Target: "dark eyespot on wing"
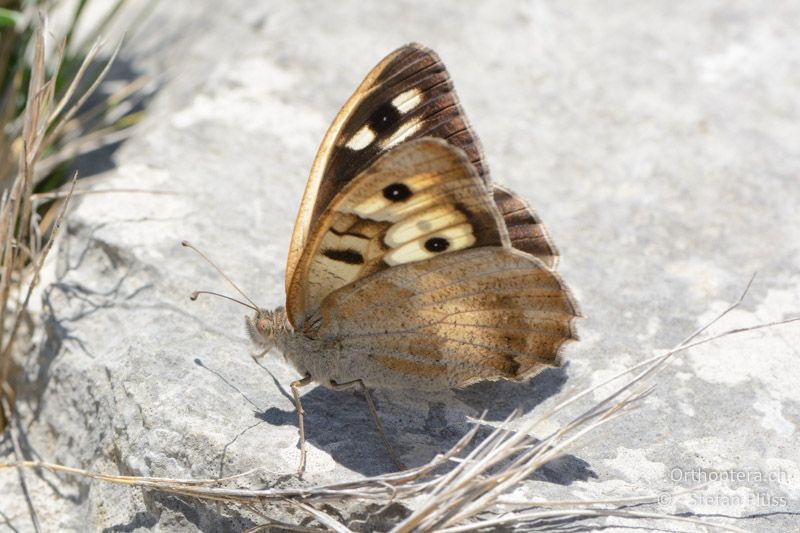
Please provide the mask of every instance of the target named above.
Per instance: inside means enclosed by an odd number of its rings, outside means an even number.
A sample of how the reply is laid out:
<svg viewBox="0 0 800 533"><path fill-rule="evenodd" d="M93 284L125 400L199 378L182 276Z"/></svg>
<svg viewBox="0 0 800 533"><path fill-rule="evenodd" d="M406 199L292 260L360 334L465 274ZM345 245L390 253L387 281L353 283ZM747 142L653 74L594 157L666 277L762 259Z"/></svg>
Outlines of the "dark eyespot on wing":
<svg viewBox="0 0 800 533"><path fill-rule="evenodd" d="M431 252L442 252L448 249L450 244L448 240L444 238L440 237L434 237L427 240L424 245L427 250Z"/></svg>
<svg viewBox="0 0 800 533"><path fill-rule="evenodd" d="M400 122L401 114L390 102L385 102L378 107L368 118L368 123L371 129L379 135L383 135L395 129Z"/></svg>
<svg viewBox="0 0 800 533"><path fill-rule="evenodd" d="M364 258L362 254L352 249L341 250L333 249L326 249L321 253L325 256L333 260L353 265L364 264Z"/></svg>
<svg viewBox="0 0 800 533"><path fill-rule="evenodd" d="M383 196L388 200L397 202L405 200L412 196L412 192L409 187L402 183L395 183L383 188Z"/></svg>
<svg viewBox="0 0 800 533"><path fill-rule="evenodd" d="M311 217L312 222L318 218L336 194L387 149L396 148L396 142L387 147L387 141L405 126L415 124L412 132L402 138L402 143L423 137L438 137L463 150L484 181L489 184L488 170L483 159L480 142L470 127L456 96L451 79L440 59L433 51L417 44L410 44L391 55L392 60L382 66L372 84L364 88L361 99L341 126L336 144L330 149L324 172L325 178L320 183ZM408 92L413 92L416 102L413 108L403 109L392 103L397 97ZM368 142L348 144L364 127L376 136Z"/></svg>

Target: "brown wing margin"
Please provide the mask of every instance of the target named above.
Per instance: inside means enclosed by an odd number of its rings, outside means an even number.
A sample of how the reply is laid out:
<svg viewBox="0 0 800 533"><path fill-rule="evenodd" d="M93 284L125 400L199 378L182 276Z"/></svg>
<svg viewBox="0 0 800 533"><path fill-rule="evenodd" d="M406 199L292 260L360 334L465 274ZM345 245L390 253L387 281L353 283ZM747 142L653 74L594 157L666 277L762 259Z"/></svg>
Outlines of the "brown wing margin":
<svg viewBox="0 0 800 533"><path fill-rule="evenodd" d="M535 256L543 262L548 268L552 269L556 267L559 255L556 247L551 241L547 232L540 218L525 200L511 191L501 186L494 184L494 200L502 217L505 221L512 247Z"/></svg>

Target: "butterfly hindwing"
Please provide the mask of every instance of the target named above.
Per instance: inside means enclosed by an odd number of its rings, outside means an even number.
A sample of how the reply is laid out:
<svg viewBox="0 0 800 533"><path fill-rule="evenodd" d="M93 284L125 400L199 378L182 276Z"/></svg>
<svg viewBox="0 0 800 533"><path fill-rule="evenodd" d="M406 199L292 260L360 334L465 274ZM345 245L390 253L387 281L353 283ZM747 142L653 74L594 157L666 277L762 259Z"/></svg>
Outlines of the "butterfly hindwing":
<svg viewBox="0 0 800 533"><path fill-rule="evenodd" d="M320 217L294 273L287 298L287 311L293 326L299 327L307 317L319 309L326 296L338 289L376 272L412 262L418 262L470 248L489 246L509 246L508 234L493 199L482 179L462 151L439 139L425 138L403 143L395 149L386 153L345 186Z"/></svg>
<svg viewBox="0 0 800 533"><path fill-rule="evenodd" d="M438 256L428 261L403 264L339 289L326 299L319 314L317 335L354 359L376 363L387 372L430 381L433 386L447 385L459 387L485 379L525 380L548 366L558 366L561 349L567 341L577 339L573 323L579 312L568 290L557 275L536 258L508 247L484 247Z"/></svg>
<svg viewBox="0 0 800 533"><path fill-rule="evenodd" d="M493 188L494 200L505 223L508 232L512 247L524 252L529 253L539 259L549 268L555 268L559 254L555 246L551 241L542 221L526 201L511 191L494 183Z"/></svg>
<svg viewBox="0 0 800 533"><path fill-rule="evenodd" d="M404 142L423 137L433 137L443 139L464 152L480 177L488 186L489 180L479 141L471 129L459 103L448 72L436 53L421 45L412 43L397 50L388 56L372 70L342 108L324 138L314 162L295 224L286 270L287 288L311 232L320 216L333 199L346 185L384 153Z"/></svg>

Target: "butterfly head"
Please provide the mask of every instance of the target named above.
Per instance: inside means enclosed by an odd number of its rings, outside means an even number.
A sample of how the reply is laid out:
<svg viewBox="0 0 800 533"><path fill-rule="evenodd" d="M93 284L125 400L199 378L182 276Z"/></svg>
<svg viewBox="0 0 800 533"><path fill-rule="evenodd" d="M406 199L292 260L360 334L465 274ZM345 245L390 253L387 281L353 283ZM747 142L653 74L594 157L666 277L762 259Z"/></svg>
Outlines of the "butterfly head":
<svg viewBox="0 0 800 533"><path fill-rule="evenodd" d="M262 309L257 309L255 314L251 317L245 317L246 327L247 331L253 342L265 351L272 349L275 346L279 336L287 330L286 319L286 314L283 307L279 307L273 311Z"/></svg>

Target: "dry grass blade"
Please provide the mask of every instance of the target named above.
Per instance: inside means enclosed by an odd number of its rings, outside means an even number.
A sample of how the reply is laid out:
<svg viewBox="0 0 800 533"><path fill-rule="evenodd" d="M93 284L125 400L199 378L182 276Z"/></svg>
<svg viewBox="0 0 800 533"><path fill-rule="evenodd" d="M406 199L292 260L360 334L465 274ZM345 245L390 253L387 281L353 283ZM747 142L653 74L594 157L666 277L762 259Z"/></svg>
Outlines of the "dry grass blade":
<svg viewBox="0 0 800 533"><path fill-rule="evenodd" d="M557 519L591 517L614 517L634 520L639 519L652 519L695 524L713 528L720 531L729 531L739 533L748 533L748 530L721 524L711 524L704 520L680 516L657 513L652 513L614 509L583 509L578 508L574 509L536 511L524 513L510 513L506 516L498 518L484 520L480 522L461 526L438 529L439 533L459 533L508 526L521 527L525 524L529 524L548 519ZM551 531L557 531L551 524L543 524L542 528L536 529Z"/></svg>
<svg viewBox="0 0 800 533"><path fill-rule="evenodd" d="M24 310L28 307L33 291L38 283L41 270L48 255L59 232L77 181L77 172L71 181L71 185L60 212L57 218L52 232L45 245L38 254L33 257L33 262L31 266L30 279L24 299L18 307L22 310L14 316L13 325L7 341L0 356L0 360L10 360L10 351L13 347L20 324L24 317Z"/></svg>
<svg viewBox="0 0 800 533"><path fill-rule="evenodd" d="M98 39L92 47L69 86L66 93L60 100L56 109L48 121L49 134L44 138L46 142L57 136L59 132L70 119L81 109L88 99L96 90L105 78L110 68L117 56L122 45L122 40L118 43L100 73L94 81L67 110L62 116L61 114L67 104L78 90L89 66L94 60L102 48L102 40Z"/></svg>
<svg viewBox="0 0 800 533"><path fill-rule="evenodd" d="M289 499L288 502L314 517L318 522L327 528L338 533L352 533L352 530L351 530L340 523L327 514L304 502Z"/></svg>

